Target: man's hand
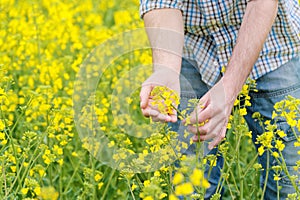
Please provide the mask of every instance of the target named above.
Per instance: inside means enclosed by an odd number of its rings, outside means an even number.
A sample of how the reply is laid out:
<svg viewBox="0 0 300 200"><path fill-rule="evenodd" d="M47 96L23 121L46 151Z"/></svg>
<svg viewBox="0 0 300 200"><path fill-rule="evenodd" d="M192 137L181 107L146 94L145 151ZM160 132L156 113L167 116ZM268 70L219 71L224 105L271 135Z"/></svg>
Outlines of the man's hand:
<svg viewBox="0 0 300 200"><path fill-rule="evenodd" d="M209 146L210 149L217 145L225 136L228 119L232 109L234 101L250 73L257 59L274 21L276 16L277 11L278 1L270 0L253 0L248 3L239 32L238 38L231 57L226 69L226 71L222 79L213 87L209 91L209 92L200 99L201 107L199 107L191 114L191 121L188 129L195 134L200 134L200 140L208 140L213 139ZM204 125L198 128L198 132L192 124L200 123L202 122L206 123ZM198 141L198 137L194 136L195 141Z"/></svg>
<svg viewBox="0 0 300 200"><path fill-rule="evenodd" d="M142 87L140 93L140 98L141 102L140 105L143 115L147 117L151 117L153 121L168 122L176 122L177 120L177 114L175 110L172 114L165 114L160 112L157 107L152 104L152 99L151 92L154 88L156 86L165 86L179 95L180 93L179 76L178 72L177 72L170 68L164 67L160 67L158 71L157 69L142 85Z"/></svg>
<svg viewBox="0 0 300 200"><path fill-rule="evenodd" d="M180 94L179 77L181 66L182 53L184 37L183 20L181 11L176 9L156 9L149 12L143 16L147 33L150 43L152 51L153 69L154 73L143 83L140 94L141 104L141 109L144 116L151 117L154 121L171 122L176 122L177 120L176 112L173 112L174 114L169 115L159 112L158 108L150 104L152 101L151 92L155 86L165 86L174 91Z"/></svg>
<svg viewBox="0 0 300 200"><path fill-rule="evenodd" d="M213 139L213 140L209 145L209 149L211 149L219 143L220 143L225 136L226 132L226 129L229 117L234 104L235 95L230 94L230 88L226 88L226 86L221 79L218 83L209 90L200 100L199 104L190 115L190 121L188 125L188 130L196 135L192 138L195 142ZM196 123L200 124L197 129Z"/></svg>

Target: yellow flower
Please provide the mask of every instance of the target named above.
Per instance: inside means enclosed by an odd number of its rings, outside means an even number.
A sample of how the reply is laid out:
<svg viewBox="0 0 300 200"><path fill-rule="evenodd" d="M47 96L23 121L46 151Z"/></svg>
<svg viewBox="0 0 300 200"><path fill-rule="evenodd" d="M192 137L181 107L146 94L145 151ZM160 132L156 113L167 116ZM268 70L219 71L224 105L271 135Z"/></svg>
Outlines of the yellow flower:
<svg viewBox="0 0 300 200"><path fill-rule="evenodd" d="M114 20L116 25L122 25L127 24L131 22L132 18L129 11L125 10L122 10L114 12Z"/></svg>
<svg viewBox="0 0 300 200"><path fill-rule="evenodd" d="M37 196L40 196L42 199L47 200L57 200L59 196L59 194L55 189L54 187L42 187L44 188L40 188L40 194Z"/></svg>
<svg viewBox="0 0 300 200"><path fill-rule="evenodd" d="M282 144L284 143L280 140L276 140L276 142L274 143L276 143L275 147L280 151L283 151L284 147L285 149L285 144Z"/></svg>
<svg viewBox="0 0 300 200"><path fill-rule="evenodd" d="M264 151L264 146L260 146L258 149L258 152L260 156L263 155Z"/></svg>
<svg viewBox="0 0 300 200"><path fill-rule="evenodd" d="M143 200L154 200L153 197L149 196L145 196L147 197L143 198Z"/></svg>
<svg viewBox="0 0 300 200"><path fill-rule="evenodd" d="M138 186L137 185L133 183L131 187L131 190L134 191Z"/></svg>
<svg viewBox="0 0 300 200"><path fill-rule="evenodd" d="M173 194L172 193L169 197L169 200L180 200Z"/></svg>
<svg viewBox="0 0 300 200"><path fill-rule="evenodd" d="M227 124L227 129L231 129L232 127L231 123L229 121Z"/></svg>
<svg viewBox="0 0 300 200"><path fill-rule="evenodd" d="M28 193L29 188L22 188L21 191L22 194L25 195Z"/></svg>
<svg viewBox="0 0 300 200"><path fill-rule="evenodd" d="M10 168L12 172L16 172L16 166L10 166Z"/></svg>
<svg viewBox="0 0 300 200"><path fill-rule="evenodd" d="M239 111L240 115L243 116L247 115L247 111L246 108L241 108Z"/></svg>
<svg viewBox="0 0 300 200"><path fill-rule="evenodd" d="M252 138L252 131L249 131L245 133L245 136L249 136L247 137Z"/></svg>
<svg viewBox="0 0 300 200"><path fill-rule="evenodd" d="M224 73L226 71L226 67L224 66L222 66L221 71L221 73Z"/></svg>
<svg viewBox="0 0 300 200"><path fill-rule="evenodd" d="M38 197L41 193L41 188L39 187L35 187L34 190L34 192Z"/></svg>
<svg viewBox="0 0 300 200"><path fill-rule="evenodd" d="M144 184L144 187L146 187L150 185L150 180L145 180L143 184Z"/></svg>
<svg viewBox="0 0 300 200"><path fill-rule="evenodd" d="M194 191L194 189L192 183L188 182L189 183L184 183L176 186L175 189L175 194L178 195L183 195L183 196L192 194Z"/></svg>
<svg viewBox="0 0 300 200"><path fill-rule="evenodd" d="M272 113L272 119L275 119L278 115L274 110Z"/></svg>
<svg viewBox="0 0 300 200"><path fill-rule="evenodd" d="M45 174L45 170L43 169L39 169L38 172L41 177L43 177Z"/></svg>
<svg viewBox="0 0 300 200"><path fill-rule="evenodd" d="M3 145L6 145L8 141L5 139L1 141L2 146Z"/></svg>
<svg viewBox="0 0 300 200"><path fill-rule="evenodd" d="M62 166L64 162L63 158L62 158L57 161L60 166Z"/></svg>
<svg viewBox="0 0 300 200"><path fill-rule="evenodd" d="M278 152L273 152L272 155L273 157L278 158L279 156Z"/></svg>
<svg viewBox="0 0 300 200"><path fill-rule="evenodd" d="M78 157L78 156L77 152L72 152L72 156L74 157Z"/></svg>
<svg viewBox="0 0 300 200"><path fill-rule="evenodd" d="M160 176L160 172L159 171L155 171L154 174L154 176L159 177Z"/></svg>
<svg viewBox="0 0 300 200"><path fill-rule="evenodd" d="M112 147L116 144L115 143L114 141L110 141L108 145L108 147Z"/></svg>
<svg viewBox="0 0 300 200"><path fill-rule="evenodd" d="M94 179L97 183L102 177L102 175L98 173L94 176Z"/></svg>
<svg viewBox="0 0 300 200"><path fill-rule="evenodd" d="M262 169L262 165L258 163L255 163L253 166L254 169L259 170L257 169Z"/></svg>
<svg viewBox="0 0 300 200"><path fill-rule="evenodd" d="M275 174L274 176L274 180L277 181L278 181L282 178L278 177L280 176Z"/></svg>
<svg viewBox="0 0 300 200"><path fill-rule="evenodd" d="M3 131L5 128L5 124L3 120L1 118L0 121L0 131Z"/></svg>
<svg viewBox="0 0 300 200"><path fill-rule="evenodd" d="M196 186L200 186L205 188L209 188L210 186L209 182L205 179L203 171L199 169L195 168L193 171L193 172L190 177L190 179L193 185Z"/></svg>
<svg viewBox="0 0 300 200"><path fill-rule="evenodd" d="M28 162L24 162L23 165L24 167L28 167L29 165L29 163Z"/></svg>
<svg viewBox="0 0 300 200"><path fill-rule="evenodd" d="M172 181L174 185L176 185L182 182L183 182L184 178L184 175L182 173L178 172L176 172L173 178L173 181Z"/></svg>
<svg viewBox="0 0 300 200"><path fill-rule="evenodd" d="M5 133L1 132L0 133L0 140L5 140Z"/></svg>
<svg viewBox="0 0 300 200"><path fill-rule="evenodd" d="M236 106L240 103L239 99L236 99L234 103L234 106Z"/></svg>
<svg viewBox="0 0 300 200"><path fill-rule="evenodd" d="M151 104L154 106L157 106L158 110L162 113L167 114L174 114L174 109L176 109L179 103L179 97L177 93L167 87L163 86L155 86L151 92L151 96L153 96Z"/></svg>
<svg viewBox="0 0 300 200"><path fill-rule="evenodd" d="M102 182L98 183L98 189L100 190L104 184L105 183Z"/></svg>
<svg viewBox="0 0 300 200"><path fill-rule="evenodd" d="M63 154L63 149L57 145L54 145L53 150L56 154L61 155Z"/></svg>
<svg viewBox="0 0 300 200"><path fill-rule="evenodd" d="M279 130L277 132L278 136L282 138L286 136L287 135L283 132L285 131Z"/></svg>
<svg viewBox="0 0 300 200"><path fill-rule="evenodd" d="M168 195L166 193L162 193L159 195L159 199L162 199L166 197Z"/></svg>

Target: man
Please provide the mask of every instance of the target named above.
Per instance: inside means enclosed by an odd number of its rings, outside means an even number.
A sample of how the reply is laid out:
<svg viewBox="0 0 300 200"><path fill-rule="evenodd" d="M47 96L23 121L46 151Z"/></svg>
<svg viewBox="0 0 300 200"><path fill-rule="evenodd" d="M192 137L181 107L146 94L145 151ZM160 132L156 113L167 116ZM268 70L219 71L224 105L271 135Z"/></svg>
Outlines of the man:
<svg viewBox="0 0 300 200"><path fill-rule="evenodd" d="M248 76L256 80L258 93L252 95L252 106L248 109L247 122L253 133L254 140L262 131L257 124L250 116L255 112L259 112L267 119L271 119L273 105L289 94L300 99L300 8L297 0L216 0L212 1L202 0L141 0L140 12L145 24L152 49L153 59L153 73L143 84L140 94L142 111L145 116L151 117L156 121L178 123L176 114L170 115L159 113L151 104L151 91L155 85L165 85L181 94L181 106L185 107L189 98L200 98L201 106L191 113L191 119L187 129L195 135L194 140L210 141L208 148L213 149L225 136L227 123L235 100ZM293 146L293 142L287 140L285 146L286 162L291 165L300 159ZM277 187L272 175L269 175L266 191L264 195L265 199L277 199ZM289 193L295 192L292 186L285 182L280 182L280 198L285 199ZM206 195L207 199L215 192L218 177L211 181L211 186ZM264 154L260 159L260 163L266 168L266 160ZM197 130L193 124L207 122ZM225 74L221 73L222 66L226 68ZM282 121L280 126L288 125ZM222 167L222 159L218 164ZM201 134L197 137L197 132Z"/></svg>

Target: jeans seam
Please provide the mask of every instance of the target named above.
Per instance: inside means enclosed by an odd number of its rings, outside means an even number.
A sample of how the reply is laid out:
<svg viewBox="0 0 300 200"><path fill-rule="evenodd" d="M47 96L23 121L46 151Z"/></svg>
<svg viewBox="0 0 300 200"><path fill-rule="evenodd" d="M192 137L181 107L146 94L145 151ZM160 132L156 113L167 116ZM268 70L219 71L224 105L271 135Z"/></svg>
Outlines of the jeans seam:
<svg viewBox="0 0 300 200"><path fill-rule="evenodd" d="M300 89L300 83L295 85L294 85L287 88L282 89L274 91L268 92L260 92L254 93L252 91L250 95L254 98L259 98L274 97L281 96L290 92L296 91Z"/></svg>
<svg viewBox="0 0 300 200"><path fill-rule="evenodd" d="M189 98L187 99L195 98L199 99L200 97L198 95L192 94L181 94L181 98Z"/></svg>

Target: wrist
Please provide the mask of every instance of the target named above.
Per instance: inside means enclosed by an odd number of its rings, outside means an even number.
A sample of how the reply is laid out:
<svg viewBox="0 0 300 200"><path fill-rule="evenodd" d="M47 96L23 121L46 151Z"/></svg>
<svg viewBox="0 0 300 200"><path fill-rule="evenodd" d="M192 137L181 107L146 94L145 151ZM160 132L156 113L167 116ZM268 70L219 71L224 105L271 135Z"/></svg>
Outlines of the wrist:
<svg viewBox="0 0 300 200"><path fill-rule="evenodd" d="M155 63L157 64L153 64L153 69L154 73L157 72L161 72L165 74L167 75L165 76L169 76L178 77L179 79L181 68L181 62L180 65L167 65L159 64Z"/></svg>
<svg viewBox="0 0 300 200"><path fill-rule="evenodd" d="M242 88L243 84L243 82L235 81L237 80L229 77L224 76L220 81L222 81L222 82L226 96L226 99L228 103L234 103L234 102L239 94Z"/></svg>

